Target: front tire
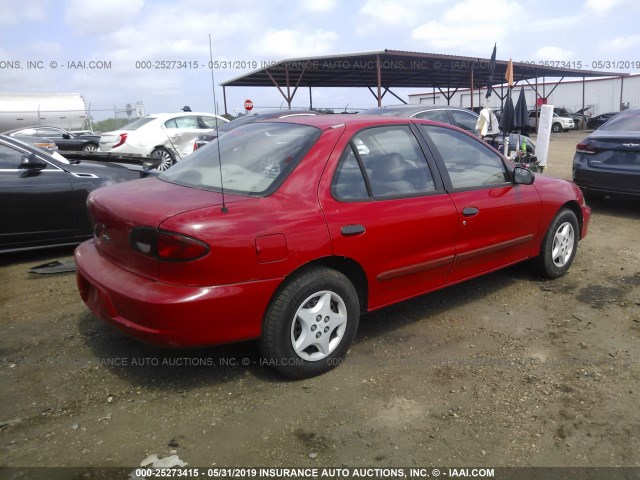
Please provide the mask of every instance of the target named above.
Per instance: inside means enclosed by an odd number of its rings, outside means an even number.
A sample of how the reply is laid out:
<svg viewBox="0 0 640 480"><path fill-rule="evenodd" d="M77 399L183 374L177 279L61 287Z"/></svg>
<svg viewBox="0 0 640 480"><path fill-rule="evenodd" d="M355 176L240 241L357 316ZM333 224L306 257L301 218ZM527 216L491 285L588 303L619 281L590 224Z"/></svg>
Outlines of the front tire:
<svg viewBox="0 0 640 480"><path fill-rule="evenodd" d="M338 271L324 267L312 267L290 279L276 295L270 305L265 316L262 336L260 340L260 349L268 364L286 376L293 378L308 378L327 372L340 364L355 336L358 326L360 309L357 292L348 278Z"/></svg>
<svg viewBox="0 0 640 480"><path fill-rule="evenodd" d="M575 213L567 208L561 210L551 223L543 241L540 254L535 260L535 267L540 275L551 279L560 277L566 273L571 265L576 254L579 236L579 225Z"/></svg>
<svg viewBox="0 0 640 480"><path fill-rule="evenodd" d="M173 155L166 149L162 147L157 147L151 152L151 156L154 156L160 158L160 162L156 168L156 169L161 171L165 171L172 166L175 162Z"/></svg>
<svg viewBox="0 0 640 480"><path fill-rule="evenodd" d="M560 133L562 130L562 125L558 123L554 123L552 126L552 132L556 133Z"/></svg>

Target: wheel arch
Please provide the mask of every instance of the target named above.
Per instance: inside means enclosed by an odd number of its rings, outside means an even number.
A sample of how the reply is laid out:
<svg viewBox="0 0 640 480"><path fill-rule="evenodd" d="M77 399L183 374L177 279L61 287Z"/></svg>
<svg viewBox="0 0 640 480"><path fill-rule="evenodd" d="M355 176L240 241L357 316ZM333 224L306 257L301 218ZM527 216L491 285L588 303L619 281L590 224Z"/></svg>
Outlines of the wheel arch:
<svg viewBox="0 0 640 480"><path fill-rule="evenodd" d="M582 238L581 234L584 220L583 216L582 211L577 201L571 200L562 205L562 207L557 211L559 211L565 208L571 210L575 214L578 221L579 227L578 235L581 240Z"/></svg>
<svg viewBox="0 0 640 480"><path fill-rule="evenodd" d="M354 287L357 293L360 306L360 313L366 313L368 305L368 281L364 270L360 264L354 260L346 257L336 256L330 256L317 259L300 266L288 274L283 280L271 297L271 301L278 296L282 289L286 287L288 280L313 267L320 266L333 269L345 275Z"/></svg>

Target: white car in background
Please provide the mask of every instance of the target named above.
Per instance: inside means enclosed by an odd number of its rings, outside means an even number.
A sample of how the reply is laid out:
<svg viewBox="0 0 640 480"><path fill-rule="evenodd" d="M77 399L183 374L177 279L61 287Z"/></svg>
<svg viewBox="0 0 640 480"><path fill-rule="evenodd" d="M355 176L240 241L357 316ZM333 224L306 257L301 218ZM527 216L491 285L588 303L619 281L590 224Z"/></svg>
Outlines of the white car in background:
<svg viewBox="0 0 640 480"><path fill-rule="evenodd" d="M127 154L135 154L160 157L161 161L158 165L157 170L166 170L177 161L193 152L194 140L204 132L218 127L229 122L225 118L211 113L191 112L181 112L177 113L165 113L153 114L137 119L118 130L104 133L100 136L99 151Z"/></svg>
<svg viewBox="0 0 640 480"><path fill-rule="evenodd" d="M559 116L555 111L553 114L552 125L551 129L553 133L558 133L563 131L566 132L574 128L575 124L573 118L563 117ZM537 125L540 111L529 111L529 127L537 131Z"/></svg>

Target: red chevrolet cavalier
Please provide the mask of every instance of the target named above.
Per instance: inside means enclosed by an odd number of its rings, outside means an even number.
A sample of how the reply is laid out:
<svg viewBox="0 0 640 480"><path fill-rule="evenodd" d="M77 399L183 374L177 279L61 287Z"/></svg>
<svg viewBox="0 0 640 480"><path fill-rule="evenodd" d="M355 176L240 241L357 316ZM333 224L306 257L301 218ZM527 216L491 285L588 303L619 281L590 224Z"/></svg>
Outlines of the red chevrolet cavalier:
<svg viewBox="0 0 640 480"><path fill-rule="evenodd" d="M78 289L85 303L99 317L138 339L166 346L188 347L258 339L263 355L286 376L307 377L323 373L339 363L356 334L360 314L481 275L529 259L543 275L553 278L565 274L575 257L578 241L586 235L590 212L578 187L567 181L539 176L515 166L481 141L455 127L423 120L379 117L330 115L258 122L244 126L201 149L159 176L94 190L88 201L95 237L76 249Z"/></svg>

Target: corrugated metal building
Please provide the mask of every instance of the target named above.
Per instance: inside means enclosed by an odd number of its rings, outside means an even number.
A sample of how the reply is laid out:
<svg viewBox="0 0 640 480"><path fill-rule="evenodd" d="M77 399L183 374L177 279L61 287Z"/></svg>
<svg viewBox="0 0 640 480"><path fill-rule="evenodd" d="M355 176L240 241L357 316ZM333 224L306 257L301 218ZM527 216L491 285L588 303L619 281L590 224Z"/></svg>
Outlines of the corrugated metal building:
<svg viewBox="0 0 640 480"><path fill-rule="evenodd" d="M536 84L520 83L513 88L512 95L514 103L520 93L520 89L524 87L527 103L530 109L535 108L537 98L547 98L547 103L559 107L563 107L573 112L591 106L589 113L593 116L603 113L620 111L622 103L628 103L629 108L640 107L640 72L626 77L597 78L581 80L570 80L559 82L544 82L539 81L537 85L538 96L535 91ZM450 100L450 105L471 108L471 95L474 94L473 106L484 105L486 88L477 90L459 89ZM427 104L446 105L447 101L445 95L436 90L428 93L412 94L408 96L410 104ZM500 108L502 103L499 96L507 93L507 87L498 85L493 89L500 95L493 94L488 102L491 108Z"/></svg>

